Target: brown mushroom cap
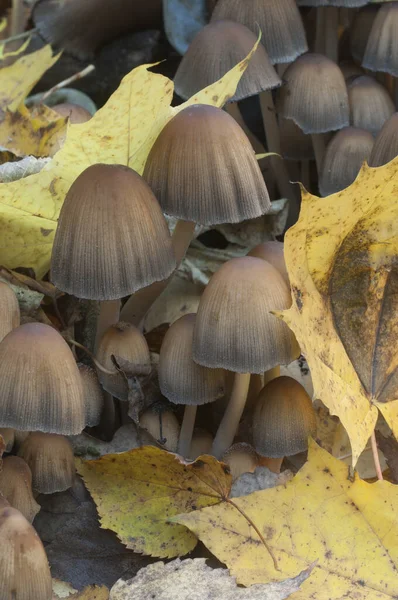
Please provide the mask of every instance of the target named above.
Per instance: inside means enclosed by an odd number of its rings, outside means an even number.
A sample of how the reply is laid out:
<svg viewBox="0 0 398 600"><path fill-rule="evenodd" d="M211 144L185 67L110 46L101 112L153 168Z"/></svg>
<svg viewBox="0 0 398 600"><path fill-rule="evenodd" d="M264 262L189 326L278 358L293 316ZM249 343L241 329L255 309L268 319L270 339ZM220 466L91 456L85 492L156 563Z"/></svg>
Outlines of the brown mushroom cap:
<svg viewBox="0 0 398 600"><path fill-rule="evenodd" d="M20 511L29 522L31 523L40 509L40 505L34 500L32 489L32 474L28 465L23 459L16 456L9 456L2 460L2 468L0 471L0 493L5 497L12 507Z"/></svg>
<svg viewBox="0 0 398 600"><path fill-rule="evenodd" d="M269 210L270 204L268 193L252 147L246 135L232 117L223 110L207 105L193 105L182 110L164 127L151 150L145 166L144 175L165 212L172 216L206 225L213 225L219 223L233 223L261 216Z"/></svg>
<svg viewBox="0 0 398 600"><path fill-rule="evenodd" d="M374 142L374 138L370 132L363 129L353 127L349 127L341 130L334 136L327 146L323 162L319 180L319 188L322 196L326 196L342 190L349 186L356 178L364 162L368 160L371 153Z"/></svg>
<svg viewBox="0 0 398 600"><path fill-rule="evenodd" d="M170 410L156 410L151 407L140 415L140 427L149 433L155 441L166 449L172 452L176 452L180 433L180 425L174 413Z"/></svg>
<svg viewBox="0 0 398 600"><path fill-rule="evenodd" d="M309 134L324 133L333 130L337 130L349 125L349 105L346 85L343 74L337 65L325 56L318 54L309 54L302 55L286 69L283 78L285 83L277 92L277 110L283 117L291 119L297 124L304 133Z"/></svg>
<svg viewBox="0 0 398 600"><path fill-rule="evenodd" d="M174 81L176 93L183 99L187 99L221 78L231 69L248 55L255 44L257 39L256 35L244 25L231 21L216 21L206 26L200 30L191 43L178 68ZM258 94L262 91L271 89L280 86L282 82L270 62L264 46L259 45L246 70L243 74L236 91L230 101L237 101Z"/></svg>
<svg viewBox="0 0 398 600"><path fill-rule="evenodd" d="M189 456L191 460L196 460L199 456L207 454L207 455L211 454L211 449L213 442L213 436L209 432L199 429L195 429L192 436L191 444L190 449Z"/></svg>
<svg viewBox="0 0 398 600"><path fill-rule="evenodd" d="M193 362L192 353L193 336L196 314L187 314L173 323L165 335L160 352L158 373L160 388L163 395L175 404L194 405L201 405L215 400L223 396L225 392L224 371L220 369L208 369Z"/></svg>
<svg viewBox="0 0 398 600"><path fill-rule="evenodd" d="M385 2L380 8L374 20L369 36L362 64L365 68L375 71L386 72L398 77L398 2Z"/></svg>
<svg viewBox="0 0 398 600"><path fill-rule="evenodd" d="M0 281L0 341L13 329L19 326L20 322L20 311L17 298L11 287L7 283Z"/></svg>
<svg viewBox="0 0 398 600"><path fill-rule="evenodd" d="M369 160L369 166L376 167L386 164L395 158L398 154L398 113L396 112L387 120L376 138Z"/></svg>
<svg viewBox="0 0 398 600"><path fill-rule="evenodd" d="M290 288L289 278L284 257L284 243L277 241L266 241L252 248L248 254L248 256L260 258L266 261L270 264L281 274L287 285Z"/></svg>
<svg viewBox="0 0 398 600"><path fill-rule="evenodd" d="M31 525L19 511L10 507L4 507L0 512L0 538L2 542L0 546L0 598L7 600L14 598L20 600L52 600L52 579L45 551L39 537Z"/></svg>
<svg viewBox="0 0 398 600"><path fill-rule="evenodd" d="M115 370L115 366L114 359L120 368L129 376L139 376L148 375L151 371L151 365L149 348L145 338L138 328L129 323L119 322L106 330L99 343L97 350L96 357L101 364L110 370ZM98 377L104 389L117 398L121 400L128 400L129 387L125 376L119 372L114 375L110 375L98 370Z"/></svg>
<svg viewBox="0 0 398 600"><path fill-rule="evenodd" d="M40 323L27 323L11 331L0 344L0 396L2 400L2 408L0 416L0 422L2 426L31 431L42 431L67 434L79 434L85 427L82 382L72 352L60 334L50 326Z"/></svg>
<svg viewBox="0 0 398 600"><path fill-rule="evenodd" d="M284 322L269 311L287 309L291 304L290 291L281 275L274 267L262 259L251 257L243 257L229 260L213 275L201 298L196 319L194 334L193 359L201 365L213 368L218 367L240 373L261 373L281 364L287 364L299 356L300 351L294 335Z"/></svg>
<svg viewBox="0 0 398 600"><path fill-rule="evenodd" d="M259 394L253 417L253 435L254 447L259 454L270 458L280 458L293 455L306 450L308 446L308 437L316 434L316 419L311 399L303 387L295 379L285 376L281 376L268 383Z"/></svg>
<svg viewBox="0 0 398 600"><path fill-rule="evenodd" d="M349 33L350 51L353 58L357 63L361 64L363 60L370 33L375 19L380 6L376 4L367 4L354 14L352 22L350 26Z"/></svg>
<svg viewBox="0 0 398 600"><path fill-rule="evenodd" d="M84 123L91 119L92 116L90 112L82 106L77 104L67 103L61 103L51 107L52 110L56 112L63 117L68 117L71 124L79 124Z"/></svg>
<svg viewBox="0 0 398 600"><path fill-rule="evenodd" d="M262 35L262 42L265 46L270 59L273 64L290 62L308 50L305 32L299 11L294 0L219 0L213 11L211 21L230 20L235 21L244 25L257 34L260 28Z"/></svg>
<svg viewBox="0 0 398 600"><path fill-rule="evenodd" d="M78 367L82 381L83 387L83 393L85 408L85 425L91 427L99 424L104 402L103 392L95 369L83 363L79 363Z"/></svg>
<svg viewBox="0 0 398 600"><path fill-rule="evenodd" d="M395 111L395 107L393 102L385 87L375 80L373 77L363 75L355 78L352 82L348 84L348 91L350 106L350 121L353 126L367 130L375 136L379 133L386 120L390 118Z"/></svg>
<svg viewBox="0 0 398 600"><path fill-rule="evenodd" d="M53 283L61 290L81 298L96 300L106 300L119 299L155 282L167 278L176 266L168 227L158 203L145 181L133 169L120 165L95 164L85 169L74 182L68 192L61 210L52 253L51 276Z"/></svg>
<svg viewBox="0 0 398 600"><path fill-rule="evenodd" d="M32 474L32 487L39 492L45 494L49 494L63 491L73 486L75 475L75 469L73 449L71 444L65 436L35 432L29 435L20 448L18 454L30 467Z"/></svg>
<svg viewBox="0 0 398 600"><path fill-rule="evenodd" d="M259 464L259 458L254 448L248 443L241 442L233 445L223 454L221 461L228 464L234 482L238 477L244 473L253 473Z"/></svg>

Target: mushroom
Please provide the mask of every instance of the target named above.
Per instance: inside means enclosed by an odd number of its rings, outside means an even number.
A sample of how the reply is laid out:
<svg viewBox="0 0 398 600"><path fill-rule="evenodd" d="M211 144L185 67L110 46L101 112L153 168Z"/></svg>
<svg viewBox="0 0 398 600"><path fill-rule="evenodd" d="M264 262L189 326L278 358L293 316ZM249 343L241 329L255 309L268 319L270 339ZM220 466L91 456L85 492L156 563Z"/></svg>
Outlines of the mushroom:
<svg viewBox="0 0 398 600"><path fill-rule="evenodd" d="M277 110L281 116L291 119L297 124L304 133L312 135L318 172L320 173L325 149L323 137L319 135L334 130L338 130L349 125L349 106L347 89L343 74L337 65L325 56L310 53L300 57L288 67L284 74L285 85L278 89L277 96Z"/></svg>
<svg viewBox="0 0 398 600"><path fill-rule="evenodd" d="M75 475L75 469L73 449L69 440L65 437L61 435L49 434L38 432L34 432L29 434L19 450L18 454L30 467L32 474L32 485L33 489L40 493L47 494L64 491L73 486Z"/></svg>
<svg viewBox="0 0 398 600"><path fill-rule="evenodd" d="M86 426L92 427L99 424L104 403L104 398L102 389L95 369L83 363L78 363L78 367L83 385L83 394L85 409L85 422Z"/></svg>
<svg viewBox="0 0 398 600"><path fill-rule="evenodd" d="M350 49L352 57L357 63L361 64L363 60L370 33L375 19L380 6L376 4L369 4L362 7L355 13L350 27L349 34Z"/></svg>
<svg viewBox="0 0 398 600"><path fill-rule="evenodd" d="M200 429L195 428L192 437L190 450L189 455L190 460L196 460L199 456L204 455L210 455L213 442L213 436L207 431Z"/></svg>
<svg viewBox="0 0 398 600"><path fill-rule="evenodd" d="M140 419L139 423L140 427L149 433L157 444L172 452L176 452L177 450L180 431L180 427L177 419L173 411L163 408L159 408L152 406L140 415Z"/></svg>
<svg viewBox="0 0 398 600"><path fill-rule="evenodd" d="M0 546L0 598L7 600L14 598L20 600L52 600L52 579L45 551L39 537L34 529L21 513L16 509L5 505L0 511L0 538L2 542Z"/></svg>
<svg viewBox="0 0 398 600"><path fill-rule="evenodd" d="M194 333L193 358L198 364L211 368L222 368L234 372L235 376L232 394L213 443L212 454L219 458L232 443L246 402L251 373L261 373L282 364L287 364L299 356L300 352L295 337L284 322L271 314L271 310L281 310L289 307L291 302L290 292L284 280L277 270L264 260L252 257L243 257L233 259L223 264L212 277L201 298L196 319Z"/></svg>
<svg viewBox="0 0 398 600"><path fill-rule="evenodd" d="M232 478L233 482L244 473L253 473L259 464L259 458L254 448L250 444L243 442L232 445L221 457L221 461L225 463L229 466Z"/></svg>
<svg viewBox="0 0 398 600"><path fill-rule="evenodd" d="M83 391L80 375L72 352L60 334L50 326L40 323L26 323L11 331L0 344L0 396L2 400L2 409L0 415L1 426L31 431L45 431L50 433L79 434L85 426Z"/></svg>
<svg viewBox="0 0 398 600"><path fill-rule="evenodd" d="M398 73L398 2L390 2L382 4L375 18L370 32L363 59L362 66L372 71L385 72L397 77Z"/></svg>
<svg viewBox="0 0 398 600"><path fill-rule="evenodd" d="M308 395L303 386L294 379L286 376L281 376L268 383L259 394L253 415L253 441L256 452L267 459L261 462L275 473L279 473L284 457L291 456L306 450L308 446L308 437L316 434L316 418L311 399Z"/></svg>
<svg viewBox="0 0 398 600"><path fill-rule="evenodd" d="M285 281L289 289L290 287L289 278L284 257L284 243L277 241L266 241L256 246L249 251L248 256L260 258L266 261L274 267L278 271Z"/></svg>
<svg viewBox="0 0 398 600"><path fill-rule="evenodd" d="M192 354L193 336L196 314L187 314L173 323L166 333L160 350L159 363L159 383L162 394L172 403L186 405L178 443L178 451L180 455L187 458L189 455L196 415L197 406L209 403L223 396L225 392L224 371L220 369L212 369L200 366L193 361Z"/></svg>
<svg viewBox="0 0 398 600"><path fill-rule="evenodd" d="M356 178L364 162L368 160L372 150L374 142L372 134L368 131L354 127L349 127L341 130L334 136L327 146L319 181L319 189L322 196L326 196L340 191L351 185Z"/></svg>
<svg viewBox="0 0 398 600"><path fill-rule="evenodd" d="M40 510L40 505L35 501L32 490L32 474L28 465L23 459L16 456L9 456L2 460L2 468L0 471L0 492L10 504L14 508L20 511L27 520L31 523Z"/></svg>
<svg viewBox="0 0 398 600"><path fill-rule="evenodd" d="M11 287L7 283L0 281L0 341L13 329L19 326L20 322L20 311L17 298Z"/></svg>
<svg viewBox="0 0 398 600"><path fill-rule="evenodd" d="M376 167L386 164L395 158L398 154L398 113L394 113L384 124L375 141L369 160L369 166Z"/></svg>
<svg viewBox="0 0 398 600"><path fill-rule="evenodd" d="M367 130L374 136L378 134L387 119L391 117L395 110L394 104L385 87L378 82L372 76L363 75L356 78L348 84L348 92L350 107L350 122L355 127Z"/></svg>
<svg viewBox="0 0 398 600"><path fill-rule="evenodd" d="M148 345L144 336L134 325L122 322L116 324L109 327L100 339L96 355L97 360L105 367L110 370L115 368L115 362L122 372L117 372L113 375L107 374L99 370L98 375L100 382L105 390L120 400L128 401L129 388L126 376L133 377L149 375L151 371L151 366L150 355Z"/></svg>
<svg viewBox="0 0 398 600"><path fill-rule="evenodd" d="M67 103L61 103L51 107L51 109L63 117L68 117L71 124L79 124L84 123L90 120L92 116L88 110L82 106L77 104Z"/></svg>

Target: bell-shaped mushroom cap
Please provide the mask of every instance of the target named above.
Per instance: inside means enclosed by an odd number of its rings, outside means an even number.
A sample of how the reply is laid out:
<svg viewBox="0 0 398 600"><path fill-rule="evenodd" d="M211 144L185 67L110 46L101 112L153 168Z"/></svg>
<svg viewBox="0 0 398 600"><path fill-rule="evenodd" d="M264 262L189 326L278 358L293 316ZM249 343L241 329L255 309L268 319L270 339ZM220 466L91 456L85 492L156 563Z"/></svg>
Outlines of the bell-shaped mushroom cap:
<svg viewBox="0 0 398 600"><path fill-rule="evenodd" d="M375 71L386 72L398 77L398 2L387 2L381 6L374 20L372 28L370 32L362 64L366 68Z"/></svg>
<svg viewBox="0 0 398 600"><path fill-rule="evenodd" d="M273 64L290 62L308 50L304 27L295 0L218 0L212 15L211 21L230 20L235 21L244 25L257 34L260 28L262 35L262 42L265 46L270 59Z"/></svg>
<svg viewBox="0 0 398 600"><path fill-rule="evenodd" d="M348 84L348 91L350 107L350 121L353 126L367 130L375 136L378 134L385 122L395 112L395 106L390 96L385 88L372 77L364 75L355 78L352 82Z"/></svg>
<svg viewBox="0 0 398 600"><path fill-rule="evenodd" d="M196 314L187 314L173 323L165 335L160 351L158 375L161 393L172 402L176 404L191 405L201 405L211 402L224 395L225 391L225 372L221 369L210 369L199 365L193 361L192 353L193 336Z"/></svg>
<svg viewBox="0 0 398 600"><path fill-rule="evenodd" d="M52 579L45 551L39 537L31 525L19 511L10 507L4 507L0 512L0 598L7 600L15 599L22 600L52 600Z"/></svg>
<svg viewBox="0 0 398 600"><path fill-rule="evenodd" d="M292 119L279 118L279 124L282 154L285 159L299 161L315 159L313 145L311 136L303 133L303 132Z"/></svg>
<svg viewBox="0 0 398 600"><path fill-rule="evenodd" d="M79 124L84 123L91 119L92 115L87 109L82 106L77 104L67 103L61 103L51 107L53 111L54 111L63 117L68 117L71 124Z"/></svg>
<svg viewBox="0 0 398 600"><path fill-rule="evenodd" d="M173 452L177 452L178 441L180 433L180 425L174 413L170 410L159 410L153 407L151 407L140 415L140 427L149 433L156 442L167 450Z"/></svg>
<svg viewBox="0 0 398 600"><path fill-rule="evenodd" d="M179 66L174 81L176 93L183 99L188 99L202 89L220 79L231 69L248 55L255 44L257 37L253 32L243 25L230 21L218 21L209 24L199 31L190 45ZM258 94L262 91L271 89L280 86L282 82L270 62L264 46L260 44L242 76L235 93L229 101L237 101Z"/></svg>
<svg viewBox="0 0 398 600"><path fill-rule="evenodd" d="M233 481L235 480L244 473L253 473L259 464L259 458L254 448L248 443L241 442L233 445L223 454L221 461L228 464Z"/></svg>
<svg viewBox="0 0 398 600"><path fill-rule="evenodd" d="M26 323L11 331L0 344L0 396L2 400L2 408L0 416L0 422L2 426L31 431L44 431L53 433L78 434L85 428L82 384L77 366L70 348L59 333L50 326L40 323Z"/></svg>
<svg viewBox="0 0 398 600"><path fill-rule="evenodd" d="M196 460L199 456L207 454L207 455L211 454L211 449L213 442L213 436L207 431L195 429L192 436L190 451L189 455L191 460Z"/></svg>
<svg viewBox="0 0 398 600"><path fill-rule="evenodd" d="M0 341L13 329L19 326L20 322L20 311L17 298L11 287L7 283L0 281Z"/></svg>
<svg viewBox="0 0 398 600"><path fill-rule="evenodd" d="M104 402L103 392L95 369L85 364L81 363L78 366L83 386L83 394L85 409L85 425L91 427L99 424Z"/></svg>
<svg viewBox="0 0 398 600"><path fill-rule="evenodd" d="M355 61L361 64L363 60L370 33L380 5L374 4L368 4L355 13L349 30L349 38L351 55Z"/></svg>
<svg viewBox="0 0 398 600"><path fill-rule="evenodd" d="M386 164L395 158L398 154L398 113L396 112L387 120L376 138L369 160L369 166L376 167Z"/></svg>
<svg viewBox="0 0 398 600"><path fill-rule="evenodd" d="M337 130L349 125L349 106L347 89L343 74L338 66L325 56L318 54L305 54L299 58L286 69L283 78L285 84L277 91L277 110L283 117L293 119L303 132L314 134Z"/></svg>
<svg viewBox="0 0 398 600"><path fill-rule="evenodd" d="M201 298L196 319L194 334L193 359L201 365L213 368L219 367L242 373L261 373L281 364L288 364L298 357L300 353L296 339L285 323L269 311L288 309L291 303L290 291L281 275L274 267L262 259L251 257L243 257L229 260L213 275Z"/></svg>
<svg viewBox="0 0 398 600"><path fill-rule="evenodd" d="M12 507L20 511L29 522L32 522L34 518L40 509L40 505L34 500L32 489L32 474L28 465L23 459L16 456L5 457L2 463L2 468L0 471L0 493L5 497Z"/></svg>
<svg viewBox="0 0 398 600"><path fill-rule="evenodd" d="M51 270L51 279L60 290L81 298L96 300L109 300L122 298L154 282L167 278L176 266L168 227L158 203L145 181L133 170L125 166L97 164L86 168L74 182L68 192L61 210L52 253Z"/></svg>
<svg viewBox="0 0 398 600"><path fill-rule="evenodd" d="M270 264L281 274L287 285L290 288L289 278L284 257L284 243L277 241L266 241L252 248L248 254L248 256L260 258L266 261Z"/></svg>
<svg viewBox="0 0 398 600"><path fill-rule="evenodd" d="M71 443L65 436L35 432L29 435L24 442L19 450L18 454L30 467L32 474L32 486L34 490L44 494L49 494L63 491L73 486L75 475L75 469L73 449Z"/></svg>
<svg viewBox="0 0 398 600"><path fill-rule="evenodd" d="M181 110L162 130L150 152L145 166L144 175L165 212L172 216L206 225L225 223L233 223L261 216L271 208L268 193L252 147L246 135L232 117L223 110L207 105L194 105Z"/></svg>
<svg viewBox="0 0 398 600"><path fill-rule="evenodd" d="M117 398L121 400L128 400L129 387L125 376L138 376L149 375L151 371L151 365L149 348L145 338L138 328L129 323L119 322L106 330L99 343L96 355L97 360L105 367L110 370L116 370L115 361L117 365L125 374L118 372L114 375L110 375L98 370L98 377L104 389Z"/></svg>
<svg viewBox="0 0 398 600"><path fill-rule="evenodd" d="M290 456L305 451L308 446L308 437L316 434L316 419L311 400L304 388L295 379L285 376L281 376L268 383L259 394L253 416L253 435L254 447L259 454L270 458L281 458L285 456Z"/></svg>
<svg viewBox="0 0 398 600"><path fill-rule="evenodd" d="M342 190L349 186L356 178L364 162L368 160L374 143L374 139L371 133L362 129L353 127L349 127L341 130L334 136L327 146L319 180L319 188L322 196L326 196Z"/></svg>
<svg viewBox="0 0 398 600"><path fill-rule="evenodd" d="M11 428L0 428L0 435L3 439L5 444L5 452L9 452L13 449L15 438L15 430Z"/></svg>

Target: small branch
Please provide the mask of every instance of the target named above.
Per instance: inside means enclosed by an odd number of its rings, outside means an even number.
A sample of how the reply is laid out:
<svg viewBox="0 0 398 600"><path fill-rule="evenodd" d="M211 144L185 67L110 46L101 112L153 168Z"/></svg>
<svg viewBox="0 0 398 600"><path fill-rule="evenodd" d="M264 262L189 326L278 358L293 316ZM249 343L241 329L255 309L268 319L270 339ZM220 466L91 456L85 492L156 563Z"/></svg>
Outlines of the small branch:
<svg viewBox="0 0 398 600"><path fill-rule="evenodd" d="M9 37L5 39L0 41L1 44L6 44L10 42L25 38L30 36L38 31L37 28L35 28Z"/></svg>
<svg viewBox="0 0 398 600"><path fill-rule="evenodd" d="M379 458L378 449L375 435L375 431L373 431L370 439L371 441L372 451L375 468L378 480L383 480L383 476Z"/></svg>
<svg viewBox="0 0 398 600"><path fill-rule="evenodd" d="M52 94L73 82L77 81L81 79L91 73L95 68L95 66L91 64L81 71L62 81L46 91L36 103L36 104L40 104Z"/></svg>
<svg viewBox="0 0 398 600"><path fill-rule="evenodd" d="M96 367L101 371L106 374L111 375L115 375L119 374L119 370L110 370L105 367L98 361L90 350L83 345L78 342L67 337L65 339L68 343L77 347L84 351L91 359Z"/></svg>

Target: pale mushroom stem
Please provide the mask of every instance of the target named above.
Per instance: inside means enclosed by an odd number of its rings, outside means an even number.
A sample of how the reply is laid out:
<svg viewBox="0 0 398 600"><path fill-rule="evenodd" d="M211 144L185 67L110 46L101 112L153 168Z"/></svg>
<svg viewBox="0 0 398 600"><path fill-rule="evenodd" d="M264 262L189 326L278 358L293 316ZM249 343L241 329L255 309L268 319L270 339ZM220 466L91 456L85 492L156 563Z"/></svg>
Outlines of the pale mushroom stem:
<svg viewBox="0 0 398 600"><path fill-rule="evenodd" d="M264 386L268 383L274 379L275 379L280 376L280 366L277 366L264 372L264 377L263 382L264 380Z"/></svg>
<svg viewBox="0 0 398 600"><path fill-rule="evenodd" d="M167 279L154 283L140 290L134 294L128 299L121 312L121 320L125 322L131 323L138 327L155 301L166 288L172 277L172 275ZM173 248L176 261L178 267L185 255L194 236L195 223L190 221L178 220L175 227L172 237Z"/></svg>
<svg viewBox="0 0 398 600"><path fill-rule="evenodd" d="M320 54L324 54L325 42L324 38L325 28L325 7L319 7L316 11L316 35L315 39L314 52Z"/></svg>
<svg viewBox="0 0 398 600"><path fill-rule="evenodd" d="M219 459L232 444L245 406L249 388L251 373L236 373L235 376L231 397L220 424L213 442L211 454Z"/></svg>
<svg viewBox="0 0 398 600"><path fill-rule="evenodd" d="M281 196L289 200L289 224L296 222L299 214L299 201L298 196L293 186L290 181L286 165L282 157L281 145L279 128L276 116L276 112L271 91L267 90L259 93L260 105L267 143L268 151L278 154L280 156L271 157L271 162L278 188Z"/></svg>
<svg viewBox="0 0 398 600"><path fill-rule="evenodd" d="M97 325L95 343L95 352L97 351L98 345L103 335L108 328L114 324L118 323L120 314L120 301L118 298L117 300L103 301L100 304L100 308L98 317L97 321Z"/></svg>
<svg viewBox="0 0 398 600"><path fill-rule="evenodd" d="M234 118L234 119L243 130L248 138L256 154L262 154L266 152L265 148L263 145L251 131L245 122L241 113L237 102L231 102L226 105L225 109L228 114Z"/></svg>
<svg viewBox="0 0 398 600"><path fill-rule="evenodd" d="M17 35L23 32L24 28L24 12L25 10L23 0L12 0L11 19L11 31L10 29L11 36Z"/></svg>
<svg viewBox="0 0 398 600"><path fill-rule="evenodd" d="M268 469L274 473L278 474L281 472L281 468L283 461L283 457L281 458L272 458L260 456L259 463L262 466L266 466Z"/></svg>
<svg viewBox="0 0 398 600"><path fill-rule="evenodd" d="M323 161L325 153L325 143L323 134L313 134L311 135L314 151L316 164L317 168L318 176L320 176Z"/></svg>
<svg viewBox="0 0 398 600"><path fill-rule="evenodd" d="M325 26L325 53L327 57L337 64L338 61L338 36L339 14L339 7L329 6L327 10Z"/></svg>
<svg viewBox="0 0 398 600"><path fill-rule="evenodd" d="M184 415L181 427L178 444L178 454L185 458L189 458L190 449L192 438L195 422L197 410L197 405L187 405L185 408Z"/></svg>

